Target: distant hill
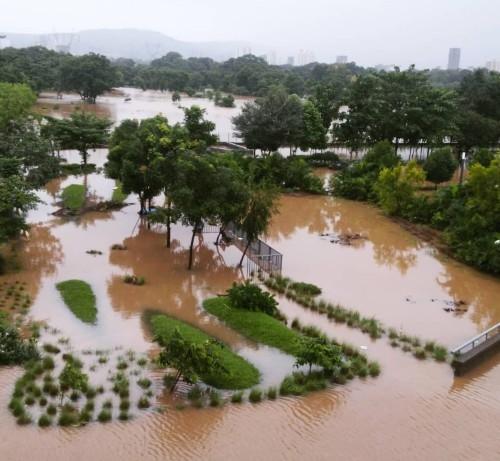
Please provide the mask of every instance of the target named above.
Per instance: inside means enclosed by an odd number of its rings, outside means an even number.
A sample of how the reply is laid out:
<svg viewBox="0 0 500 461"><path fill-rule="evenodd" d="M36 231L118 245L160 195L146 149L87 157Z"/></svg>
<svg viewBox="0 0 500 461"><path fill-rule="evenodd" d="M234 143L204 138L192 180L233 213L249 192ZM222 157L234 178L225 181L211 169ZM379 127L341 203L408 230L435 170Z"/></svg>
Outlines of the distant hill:
<svg viewBox="0 0 500 461"><path fill-rule="evenodd" d="M97 29L95 30L86 30L72 34L67 33L53 34L6 34L10 46L17 48L40 45L50 48L70 52L74 54L84 54L90 52L100 53L111 58L125 57L141 61L148 61L162 56L171 51L179 52L185 57L209 57L215 60L220 61L236 56L238 52L250 46L248 42L186 42L177 40L158 32L133 29Z"/></svg>

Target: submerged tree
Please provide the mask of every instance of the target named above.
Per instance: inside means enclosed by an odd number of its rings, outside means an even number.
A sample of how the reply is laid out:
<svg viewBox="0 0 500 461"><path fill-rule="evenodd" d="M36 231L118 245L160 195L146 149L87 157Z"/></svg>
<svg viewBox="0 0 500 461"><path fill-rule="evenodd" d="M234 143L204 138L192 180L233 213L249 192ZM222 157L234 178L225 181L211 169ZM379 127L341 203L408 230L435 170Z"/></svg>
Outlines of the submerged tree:
<svg viewBox="0 0 500 461"><path fill-rule="evenodd" d="M245 213L238 225L241 230L244 231L247 241L239 263L240 268L241 267L249 247L252 243L258 239L260 235L268 229L272 216L277 210L276 200L278 195L277 190L273 188L265 186L258 186L252 188L250 196Z"/></svg>
<svg viewBox="0 0 500 461"><path fill-rule="evenodd" d="M340 348L331 344L325 337L311 337L303 336L300 341L298 351L296 354L296 359L295 366L299 367L307 364L309 368L308 372L311 373L313 364L319 366L325 370L331 370L336 366L340 364L342 359L342 354Z"/></svg>
<svg viewBox="0 0 500 461"><path fill-rule="evenodd" d="M107 91L111 90L117 79L117 75L116 70L105 56L93 53L90 53L85 55L68 57L62 64L60 72L61 78L61 89L65 91L75 91L80 95L82 99L90 103L95 103L97 97Z"/></svg>
<svg viewBox="0 0 500 461"><path fill-rule="evenodd" d="M213 341L206 341L202 343L197 343L187 340L181 333L177 327L171 336L167 341L160 337L154 338L163 348L159 357L159 361L163 366L175 369L176 373L170 388L170 392L174 391L181 377L188 383L193 384L197 382L200 376L227 372L220 359L219 348L217 344Z"/></svg>
<svg viewBox="0 0 500 461"><path fill-rule="evenodd" d="M71 114L70 119L63 119L47 118L48 122L48 127L44 130L51 136L61 149L77 149L82 159L83 166L87 166L89 150L105 145L108 139L108 133L111 123L108 119L98 117L93 114L81 111L76 111Z"/></svg>

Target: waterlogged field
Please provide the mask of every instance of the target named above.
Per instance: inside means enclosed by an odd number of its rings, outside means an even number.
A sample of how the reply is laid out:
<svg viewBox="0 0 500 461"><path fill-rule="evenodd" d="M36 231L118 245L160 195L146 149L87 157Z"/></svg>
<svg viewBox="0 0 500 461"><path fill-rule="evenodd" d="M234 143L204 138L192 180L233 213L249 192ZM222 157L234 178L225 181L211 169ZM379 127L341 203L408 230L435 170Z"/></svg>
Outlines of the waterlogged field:
<svg viewBox="0 0 500 461"><path fill-rule="evenodd" d="M282 295L278 297L281 311L291 320L297 317L302 325L315 325L331 338L350 343L381 364L382 374L374 379L360 379L301 397L282 397L277 400L201 409L175 409L175 397L162 393L161 374L141 369L139 377L152 380L151 408L131 411L131 419L102 425L96 422L82 428L18 426L7 408L15 382L23 373L19 368L0 368L0 459L81 460L277 459L295 460L314 459L424 459L434 460L499 459L500 381L500 357L493 357L465 376L455 378L449 365L430 360L420 361L384 340L372 340L368 335L303 307ZM96 173L51 181L39 194L44 203L30 214L31 234L18 248L24 270L0 278L0 282L22 282L32 303L28 315L51 326L54 338L70 338L69 352L81 355L91 367L97 359L94 351L105 351L113 367L132 349L138 357L148 357L156 350L142 314L151 311L168 314L220 339L260 371L262 389L278 385L293 367L294 358L276 349L255 344L204 311L202 301L221 293L248 274L236 267L241 253L234 247L214 246L215 234L204 234L196 243L194 271L186 271L190 229L175 225L171 250L166 250L164 229L139 223L137 199L132 195L124 201L132 204L118 211L92 212L71 218L52 217L65 186L84 183L94 196L110 201L116 183ZM283 276L318 285L322 290L321 298L359 311L364 317L375 317L389 327L452 347L500 320L500 281L444 257L365 204L317 196L284 196L265 240L284 254ZM172 105L169 94L142 91L127 104L122 96L109 96L95 108L118 120L179 111ZM85 280L96 297L96 322L82 322L66 305L55 284L68 280ZM146 278L145 286L126 285L122 278L128 274ZM92 153L90 161L100 167L107 157L104 149ZM222 116L221 132L234 110L218 108ZM94 378L107 382L107 365L103 364ZM131 386L131 399L139 399L143 390ZM126 245L127 251L110 250L115 243ZM65 98L59 107L70 104L71 98ZM62 153L72 161L75 152Z"/></svg>

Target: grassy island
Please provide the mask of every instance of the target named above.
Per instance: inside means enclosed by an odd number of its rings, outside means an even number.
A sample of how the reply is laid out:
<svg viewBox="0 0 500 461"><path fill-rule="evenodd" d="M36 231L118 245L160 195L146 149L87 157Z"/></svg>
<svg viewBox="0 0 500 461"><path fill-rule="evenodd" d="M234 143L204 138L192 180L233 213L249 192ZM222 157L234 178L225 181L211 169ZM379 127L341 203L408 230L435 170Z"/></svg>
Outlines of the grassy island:
<svg viewBox="0 0 500 461"><path fill-rule="evenodd" d="M89 323L95 323L97 317L96 298L89 283L79 280L68 280L57 284L56 287L61 294L65 303L75 315L77 317L84 322Z"/></svg>

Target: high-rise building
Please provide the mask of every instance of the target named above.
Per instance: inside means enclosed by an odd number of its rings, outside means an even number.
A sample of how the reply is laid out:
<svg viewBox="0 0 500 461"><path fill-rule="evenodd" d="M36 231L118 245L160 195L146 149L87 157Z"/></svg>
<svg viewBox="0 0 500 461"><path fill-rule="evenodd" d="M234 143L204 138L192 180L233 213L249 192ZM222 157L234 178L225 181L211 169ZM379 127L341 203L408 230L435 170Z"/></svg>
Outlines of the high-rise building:
<svg viewBox="0 0 500 461"><path fill-rule="evenodd" d="M449 52L448 63L448 70L457 70L460 68L460 64L461 50L460 48L450 48Z"/></svg>
<svg viewBox="0 0 500 461"><path fill-rule="evenodd" d="M289 56L287 59L287 65L290 66L294 66L295 64L295 58L293 56Z"/></svg>
<svg viewBox="0 0 500 461"><path fill-rule="evenodd" d="M275 51L271 51L267 56L267 61L269 65L276 65L277 63L277 56Z"/></svg>
<svg viewBox="0 0 500 461"><path fill-rule="evenodd" d="M348 61L348 56L344 55L338 55L336 58L336 63L339 64L346 64Z"/></svg>
<svg viewBox="0 0 500 461"><path fill-rule="evenodd" d="M313 53L311 51L302 49L299 51L298 58L298 66L302 66L306 65L315 61L315 57Z"/></svg>
<svg viewBox="0 0 500 461"><path fill-rule="evenodd" d="M491 71L493 71L500 72L500 60L491 60L493 61L488 61L486 64L486 68Z"/></svg>

